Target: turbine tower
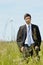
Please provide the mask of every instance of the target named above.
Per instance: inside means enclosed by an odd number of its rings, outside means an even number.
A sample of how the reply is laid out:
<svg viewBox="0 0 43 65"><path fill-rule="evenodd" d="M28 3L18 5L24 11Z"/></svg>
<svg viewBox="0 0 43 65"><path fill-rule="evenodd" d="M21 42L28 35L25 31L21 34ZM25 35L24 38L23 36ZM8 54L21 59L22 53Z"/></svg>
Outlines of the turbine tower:
<svg viewBox="0 0 43 65"><path fill-rule="evenodd" d="M14 21L11 17L10 21L9 19L5 26L4 33L5 42L6 41L15 41L15 29L14 25Z"/></svg>

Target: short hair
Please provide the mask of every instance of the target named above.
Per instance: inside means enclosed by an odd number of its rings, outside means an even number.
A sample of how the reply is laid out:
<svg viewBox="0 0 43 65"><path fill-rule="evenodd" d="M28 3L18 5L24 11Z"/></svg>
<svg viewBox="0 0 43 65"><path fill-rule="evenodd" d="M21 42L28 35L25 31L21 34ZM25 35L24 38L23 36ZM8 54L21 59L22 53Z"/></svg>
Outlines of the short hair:
<svg viewBox="0 0 43 65"><path fill-rule="evenodd" d="M29 16L31 20L31 15L27 13L24 15L24 19Z"/></svg>

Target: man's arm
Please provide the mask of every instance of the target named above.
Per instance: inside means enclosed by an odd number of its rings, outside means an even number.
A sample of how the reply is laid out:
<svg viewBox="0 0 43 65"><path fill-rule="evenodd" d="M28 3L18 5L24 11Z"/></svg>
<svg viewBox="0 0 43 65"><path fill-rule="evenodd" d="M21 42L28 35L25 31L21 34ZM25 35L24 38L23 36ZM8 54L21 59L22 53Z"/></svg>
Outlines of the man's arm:
<svg viewBox="0 0 43 65"><path fill-rule="evenodd" d="M39 29L39 27L37 27L37 35L38 41L37 40L38 43L39 48L41 44L41 37Z"/></svg>
<svg viewBox="0 0 43 65"><path fill-rule="evenodd" d="M21 48L23 44L23 40L22 35L23 37L22 32L23 34L22 29L21 27L20 27L17 34L17 43L19 47L20 48Z"/></svg>

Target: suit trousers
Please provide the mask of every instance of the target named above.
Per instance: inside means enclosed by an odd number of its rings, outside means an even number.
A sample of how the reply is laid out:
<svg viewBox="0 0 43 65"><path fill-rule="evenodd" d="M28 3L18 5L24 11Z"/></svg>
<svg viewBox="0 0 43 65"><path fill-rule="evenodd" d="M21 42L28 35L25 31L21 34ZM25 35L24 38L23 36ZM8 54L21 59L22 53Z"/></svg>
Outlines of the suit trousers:
<svg viewBox="0 0 43 65"><path fill-rule="evenodd" d="M22 54L23 52L23 57L26 58L31 56L31 58L34 54L34 56L38 56L39 49L36 49L36 51L33 43L31 46L28 46L26 43L24 47Z"/></svg>

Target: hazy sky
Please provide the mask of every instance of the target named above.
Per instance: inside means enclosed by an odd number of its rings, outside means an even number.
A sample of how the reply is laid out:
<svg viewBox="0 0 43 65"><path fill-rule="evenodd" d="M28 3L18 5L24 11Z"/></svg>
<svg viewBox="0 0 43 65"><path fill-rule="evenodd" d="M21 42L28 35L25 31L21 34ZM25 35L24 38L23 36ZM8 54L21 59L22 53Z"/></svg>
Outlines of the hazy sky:
<svg viewBox="0 0 43 65"><path fill-rule="evenodd" d="M39 27L42 39L43 39L43 0L0 0L0 40L9 40L13 39L13 41L16 37L17 33L18 30L21 25L25 24L24 17L25 12L26 13L30 13L32 17L31 23L32 22L34 24L38 25Z"/></svg>

